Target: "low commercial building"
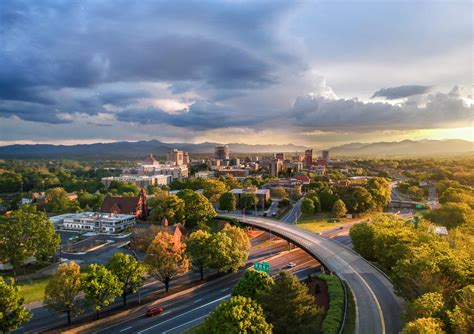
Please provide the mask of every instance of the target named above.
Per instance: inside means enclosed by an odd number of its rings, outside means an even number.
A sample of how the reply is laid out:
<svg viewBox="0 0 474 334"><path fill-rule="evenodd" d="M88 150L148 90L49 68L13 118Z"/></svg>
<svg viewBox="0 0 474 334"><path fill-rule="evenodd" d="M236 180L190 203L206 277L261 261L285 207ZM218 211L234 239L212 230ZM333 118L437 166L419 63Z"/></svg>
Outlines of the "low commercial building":
<svg viewBox="0 0 474 334"><path fill-rule="evenodd" d="M103 233L111 233L120 232L136 224L136 220L135 215L123 214L115 214L91 212L83 212L81 213L73 213L54 216L50 218L56 229L61 230L66 230L87 231Z"/></svg>
<svg viewBox="0 0 474 334"><path fill-rule="evenodd" d="M138 219L146 220L148 211L147 200L147 196L146 192L143 188L137 196L121 196L115 197L109 196L105 198L99 212L103 213L116 214L123 214L134 215Z"/></svg>
<svg viewBox="0 0 474 334"><path fill-rule="evenodd" d="M303 183L302 181L294 178L290 179L288 179L276 180L269 182L263 185L263 187L269 189L278 187L282 187L288 189L294 189L301 186Z"/></svg>
<svg viewBox="0 0 474 334"><path fill-rule="evenodd" d="M219 169L218 170L218 174L222 176L232 175L233 176L237 178L238 177L248 177L250 172L249 171L248 169L234 168L221 168Z"/></svg>
<svg viewBox="0 0 474 334"><path fill-rule="evenodd" d="M113 181L129 182L134 184L141 188L144 188L150 185L158 185L158 186L171 184L172 179L172 175L120 175L122 176L110 177L105 177L101 179L101 181L107 189Z"/></svg>
<svg viewBox="0 0 474 334"><path fill-rule="evenodd" d="M232 189L230 192L235 196L237 205L239 206L240 204L240 200L242 195L248 193L254 193L257 195L258 201L258 207L263 208L265 207L270 198L270 190L268 189Z"/></svg>
<svg viewBox="0 0 474 334"><path fill-rule="evenodd" d="M178 179L187 178L189 175L189 171L187 165L176 166L159 164L161 165L144 165L138 170L138 174L141 175L153 176L162 175L167 175L171 176L173 180Z"/></svg>
<svg viewBox="0 0 474 334"><path fill-rule="evenodd" d="M195 178L206 178L204 179L210 178L214 178L215 176L215 172L213 171L200 171L195 173Z"/></svg>

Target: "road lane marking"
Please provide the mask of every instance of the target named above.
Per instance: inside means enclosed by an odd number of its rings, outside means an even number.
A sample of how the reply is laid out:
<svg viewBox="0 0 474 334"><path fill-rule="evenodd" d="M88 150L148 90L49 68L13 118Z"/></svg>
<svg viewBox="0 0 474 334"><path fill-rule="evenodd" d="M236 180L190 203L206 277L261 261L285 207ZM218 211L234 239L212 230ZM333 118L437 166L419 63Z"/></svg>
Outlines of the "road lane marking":
<svg viewBox="0 0 474 334"><path fill-rule="evenodd" d="M215 300L207 303L198 307L194 309L181 314L172 318L166 320L160 323L154 325L143 330L138 332L138 334L141 334L146 332L156 327L164 324L170 321L174 320L183 316L190 313L202 308L220 301L226 299L230 297L230 294L228 294Z"/></svg>
<svg viewBox="0 0 474 334"><path fill-rule="evenodd" d="M163 332L162 334L166 334L175 330L182 327L194 322L202 319L208 316L211 313L208 313L204 315L200 317L199 317L187 322L175 327Z"/></svg>
<svg viewBox="0 0 474 334"><path fill-rule="evenodd" d="M204 299L200 298L196 300L192 303L197 303L203 300Z"/></svg>
<svg viewBox="0 0 474 334"><path fill-rule="evenodd" d="M224 288L226 289L222 289L219 291L224 292L230 289L231 288Z"/></svg>
<svg viewBox="0 0 474 334"><path fill-rule="evenodd" d="M132 326L130 326L125 328L121 330L119 331L122 332L123 332L132 328Z"/></svg>

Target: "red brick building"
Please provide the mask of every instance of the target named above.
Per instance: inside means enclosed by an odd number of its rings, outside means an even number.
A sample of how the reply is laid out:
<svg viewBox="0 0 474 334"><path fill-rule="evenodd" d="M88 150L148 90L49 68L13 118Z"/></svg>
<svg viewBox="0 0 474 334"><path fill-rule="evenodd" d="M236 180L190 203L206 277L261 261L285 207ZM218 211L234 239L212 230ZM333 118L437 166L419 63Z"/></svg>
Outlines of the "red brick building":
<svg viewBox="0 0 474 334"><path fill-rule="evenodd" d="M104 213L127 214L135 215L136 219L146 220L148 208L147 203L146 193L143 187L138 196L128 197L106 197L99 211L99 212Z"/></svg>

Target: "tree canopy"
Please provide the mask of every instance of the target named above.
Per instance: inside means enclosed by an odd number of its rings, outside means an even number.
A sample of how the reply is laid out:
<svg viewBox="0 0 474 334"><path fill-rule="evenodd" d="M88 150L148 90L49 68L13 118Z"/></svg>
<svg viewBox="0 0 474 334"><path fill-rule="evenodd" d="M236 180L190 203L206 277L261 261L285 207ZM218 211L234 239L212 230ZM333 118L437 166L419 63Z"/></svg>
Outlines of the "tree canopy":
<svg viewBox="0 0 474 334"><path fill-rule="evenodd" d="M272 326L266 322L262 308L254 301L252 299L241 296L233 296L228 300L221 303L209 316L197 330L197 333L207 334L212 333L222 333L237 334L244 333L272 334Z"/></svg>
<svg viewBox="0 0 474 334"><path fill-rule="evenodd" d="M19 294L19 287L15 283L14 279L11 278L6 280L0 276L0 332L5 333L12 331L16 329L31 319L31 313L23 305L23 300Z"/></svg>

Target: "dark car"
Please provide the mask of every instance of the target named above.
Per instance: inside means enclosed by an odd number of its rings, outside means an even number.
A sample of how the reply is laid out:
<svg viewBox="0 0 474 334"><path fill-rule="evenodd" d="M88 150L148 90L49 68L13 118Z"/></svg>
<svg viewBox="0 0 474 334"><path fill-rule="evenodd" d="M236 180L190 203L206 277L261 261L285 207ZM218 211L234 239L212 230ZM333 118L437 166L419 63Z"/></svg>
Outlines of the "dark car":
<svg viewBox="0 0 474 334"><path fill-rule="evenodd" d="M150 317L161 314L164 310L162 307L153 307L149 309L148 309L145 315L147 316L145 317Z"/></svg>

